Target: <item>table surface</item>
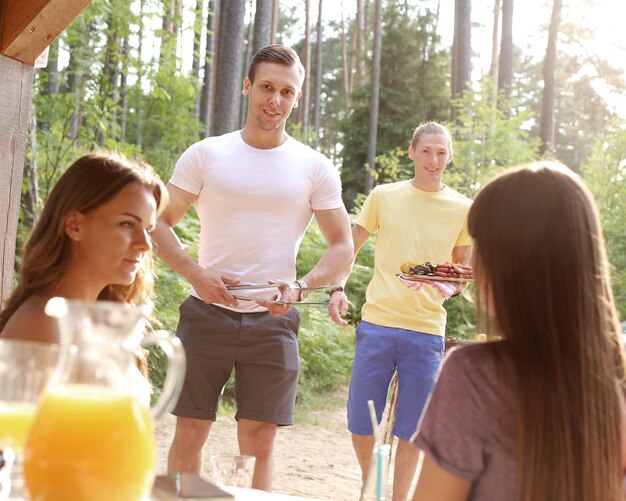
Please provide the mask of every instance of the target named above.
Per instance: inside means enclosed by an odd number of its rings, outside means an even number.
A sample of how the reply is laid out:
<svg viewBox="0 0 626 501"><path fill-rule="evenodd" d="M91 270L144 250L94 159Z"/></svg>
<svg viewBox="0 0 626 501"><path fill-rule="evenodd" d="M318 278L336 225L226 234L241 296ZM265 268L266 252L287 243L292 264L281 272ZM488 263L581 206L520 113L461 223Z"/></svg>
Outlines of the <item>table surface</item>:
<svg viewBox="0 0 626 501"><path fill-rule="evenodd" d="M316 498L294 496L265 491L254 489L231 487L223 487L224 490L229 492L235 496L235 501L323 501ZM157 501L158 498L152 496L145 501Z"/></svg>
<svg viewBox="0 0 626 501"><path fill-rule="evenodd" d="M315 498L294 496L253 489L229 487L224 487L225 490L235 495L235 501L297 501L322 501Z"/></svg>

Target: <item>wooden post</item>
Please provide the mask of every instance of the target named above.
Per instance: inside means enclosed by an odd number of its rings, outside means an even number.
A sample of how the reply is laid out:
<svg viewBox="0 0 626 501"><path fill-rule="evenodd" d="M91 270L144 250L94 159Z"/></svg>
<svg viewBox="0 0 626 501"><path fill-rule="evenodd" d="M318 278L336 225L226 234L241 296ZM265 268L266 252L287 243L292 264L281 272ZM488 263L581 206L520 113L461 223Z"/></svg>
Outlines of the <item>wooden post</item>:
<svg viewBox="0 0 626 501"><path fill-rule="evenodd" d="M0 256L0 298L5 299L11 290L12 286L17 229L28 126L29 113L31 106L32 83L34 66L0 55L0 180Z"/></svg>
<svg viewBox="0 0 626 501"><path fill-rule="evenodd" d="M90 0L0 0L0 299L4 300L12 289L15 249L26 144L28 133L28 122L31 103L34 63L36 59L44 50L90 2Z"/></svg>

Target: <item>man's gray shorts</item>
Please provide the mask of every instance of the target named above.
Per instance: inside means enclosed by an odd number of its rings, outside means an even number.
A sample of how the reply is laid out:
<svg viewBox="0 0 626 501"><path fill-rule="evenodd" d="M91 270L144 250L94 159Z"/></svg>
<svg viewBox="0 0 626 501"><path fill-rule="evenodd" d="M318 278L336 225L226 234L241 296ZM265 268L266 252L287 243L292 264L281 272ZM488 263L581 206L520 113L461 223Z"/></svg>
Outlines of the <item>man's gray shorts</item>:
<svg viewBox="0 0 626 501"><path fill-rule="evenodd" d="M300 370L297 336L300 323L300 313L293 307L283 317L271 317L268 312L252 313L240 313L206 303L191 295L180 306L180 318L176 333L184 346L187 358L187 369L183 389L173 413L178 416L215 421L217 406L224 386L235 368L235 396L237 404L236 420L241 418L281 425L292 425L298 377Z"/></svg>

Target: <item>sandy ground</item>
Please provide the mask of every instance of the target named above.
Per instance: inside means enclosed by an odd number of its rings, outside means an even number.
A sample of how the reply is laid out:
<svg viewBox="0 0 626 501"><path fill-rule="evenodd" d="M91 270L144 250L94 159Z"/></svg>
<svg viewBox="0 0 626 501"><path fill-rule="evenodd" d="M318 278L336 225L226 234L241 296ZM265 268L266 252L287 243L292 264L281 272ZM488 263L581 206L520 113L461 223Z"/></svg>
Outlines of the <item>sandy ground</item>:
<svg viewBox="0 0 626 501"><path fill-rule="evenodd" d="M360 489L360 471L352 448L350 435L346 427L345 406L338 406L329 411L314 413L307 417L307 421L313 424L297 424L279 429L275 446L275 460L273 490L278 493L336 501L358 500ZM210 479L210 466L208 458L215 454L237 454L236 422L232 416L219 415L213 427L205 449L203 476ZM157 469L159 473L166 471L167 453L173 436L175 417L167 416L157 427Z"/></svg>

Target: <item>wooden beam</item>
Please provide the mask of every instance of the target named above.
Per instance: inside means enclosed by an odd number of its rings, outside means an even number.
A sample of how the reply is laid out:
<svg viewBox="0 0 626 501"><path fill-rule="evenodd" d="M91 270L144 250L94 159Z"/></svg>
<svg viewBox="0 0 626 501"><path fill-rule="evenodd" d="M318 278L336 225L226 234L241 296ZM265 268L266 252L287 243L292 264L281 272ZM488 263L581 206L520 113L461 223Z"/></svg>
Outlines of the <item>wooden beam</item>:
<svg viewBox="0 0 626 501"><path fill-rule="evenodd" d="M4 10L2 22L0 42L0 53L17 60L32 65L37 57L49 45L92 0L4 0Z"/></svg>
<svg viewBox="0 0 626 501"><path fill-rule="evenodd" d="M0 55L0 181L0 241L0 298L5 300L12 289L12 285L17 229L28 126L28 122L31 102L33 75L33 66Z"/></svg>

